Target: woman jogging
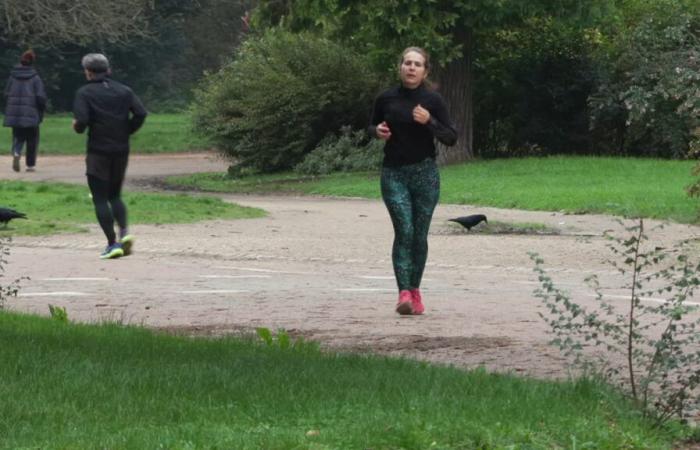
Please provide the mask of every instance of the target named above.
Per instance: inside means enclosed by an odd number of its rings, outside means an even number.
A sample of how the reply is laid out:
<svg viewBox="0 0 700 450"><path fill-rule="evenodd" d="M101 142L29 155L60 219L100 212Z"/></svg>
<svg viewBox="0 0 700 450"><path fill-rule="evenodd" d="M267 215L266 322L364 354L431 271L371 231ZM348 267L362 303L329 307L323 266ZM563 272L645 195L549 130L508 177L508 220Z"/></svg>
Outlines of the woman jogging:
<svg viewBox="0 0 700 450"><path fill-rule="evenodd" d="M369 129L369 134L385 141L381 181L382 196L391 218L395 234L392 252L392 261L399 292L396 310L399 314L423 314L424 307L419 289L428 253L427 237L432 216L439 197L440 181L435 158L436 154L434 138L446 145L454 145L457 139L457 133L449 117L444 101L441 96L426 85L430 66L428 53L417 47L409 47L402 52L399 70L401 84L382 93L376 98Z"/></svg>

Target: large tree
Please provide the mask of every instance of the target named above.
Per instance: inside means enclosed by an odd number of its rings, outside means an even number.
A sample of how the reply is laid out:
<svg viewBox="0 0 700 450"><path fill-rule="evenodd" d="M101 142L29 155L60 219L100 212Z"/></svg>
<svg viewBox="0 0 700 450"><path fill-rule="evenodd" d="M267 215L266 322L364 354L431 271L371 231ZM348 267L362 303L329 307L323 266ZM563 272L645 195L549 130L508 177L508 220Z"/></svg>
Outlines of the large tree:
<svg viewBox="0 0 700 450"><path fill-rule="evenodd" d="M313 29L340 40L372 56L380 66L395 68L394 60L401 49L410 45L422 45L432 54L437 65L433 75L446 99L451 116L456 123L460 138L456 146L440 152L440 163L450 163L463 161L474 157L473 140L473 83L475 72L475 63L489 47L482 45L484 41L521 24L533 17L552 17L556 20L570 20L582 24L603 15L614 3L606 0L531 0L527 2L520 0L388 0L381 2L370 0L262 0L256 13L256 24L264 26L282 25L293 30Z"/></svg>

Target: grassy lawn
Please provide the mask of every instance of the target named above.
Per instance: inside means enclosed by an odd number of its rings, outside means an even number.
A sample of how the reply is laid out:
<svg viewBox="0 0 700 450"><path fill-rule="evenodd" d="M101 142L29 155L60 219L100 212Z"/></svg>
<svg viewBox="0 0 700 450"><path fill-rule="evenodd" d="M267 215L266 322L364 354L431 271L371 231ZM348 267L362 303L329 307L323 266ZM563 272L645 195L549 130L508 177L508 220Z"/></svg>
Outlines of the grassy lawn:
<svg viewBox="0 0 700 450"><path fill-rule="evenodd" d="M684 223L697 223L700 199L688 197L684 189L693 181L691 170L697 161L684 161L649 159L601 157L548 157L481 161L443 168L441 172L441 203L477 205L530 210L561 211L575 213L602 213L632 217L647 217L671 220ZM230 179L224 174L203 174L186 177L171 177L168 182L176 185L213 191L237 192L264 191L287 191L310 194L380 198L378 174L338 174L326 177L302 177L287 173L275 176L253 177Z"/></svg>
<svg viewBox="0 0 700 450"><path fill-rule="evenodd" d="M87 186L55 183L32 183L0 180L0 205L10 207L27 214L28 220L14 219L5 229L0 225L0 236L17 235L38 235L65 232L76 232L85 230L82 224L94 224L96 220L92 202ZM266 212L255 208L244 207L224 202L217 198L206 196L194 196L183 194L172 195L129 192L123 196L129 210L129 216L131 223L187 223L202 220L223 218L230 219L262 217Z"/></svg>
<svg viewBox="0 0 700 450"><path fill-rule="evenodd" d="M267 345L258 339L213 339L167 336L143 329L113 325L79 325L0 311L0 419L0 448L192 449L196 448L277 449L476 449L575 449L668 448L688 430L675 425L656 430L645 424L627 403L594 382L547 382L429 365L413 361L367 356L323 353L308 344L299 348L285 348L278 344Z"/></svg>
<svg viewBox="0 0 700 450"><path fill-rule="evenodd" d="M208 149L209 145L206 141L192 133L188 114L149 114L143 127L131 139L132 151L139 153L181 152ZM85 154L86 134L79 135L71 129L72 115L50 115L45 118L40 129L40 140L39 151L40 155L48 155ZM0 127L0 143L5 143L8 149L11 141L11 128Z"/></svg>

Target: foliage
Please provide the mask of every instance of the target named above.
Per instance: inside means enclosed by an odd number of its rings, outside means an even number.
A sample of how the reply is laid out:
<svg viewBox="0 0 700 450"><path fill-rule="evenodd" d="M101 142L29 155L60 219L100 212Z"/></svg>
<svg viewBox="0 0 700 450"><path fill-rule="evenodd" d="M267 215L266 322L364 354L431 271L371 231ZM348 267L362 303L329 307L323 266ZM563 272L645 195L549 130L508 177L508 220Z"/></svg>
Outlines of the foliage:
<svg viewBox="0 0 700 450"><path fill-rule="evenodd" d="M310 30L344 43L369 57L377 69L392 74L396 72L396 57L402 49L410 45L421 45L433 55L433 76L439 83L460 137L456 146L441 153L445 161L460 161L476 153L472 147L487 156L509 155L516 151L530 155L536 153L587 152L590 148L586 100L596 81L590 54L598 32L597 28L616 8L609 0L538 0L526 2L518 0L473 0L420 2L413 0L395 0L379 3L367 0L350 2L338 0L294 0L290 1L262 0L254 16L258 27L281 25L293 31ZM472 128L472 116L477 124Z"/></svg>
<svg viewBox="0 0 700 450"><path fill-rule="evenodd" d="M585 154L591 151L587 101L596 83L593 62L590 57L598 44L599 32L595 29L550 16L526 18L521 24L507 29L494 30L481 42L475 84L475 141L482 157L517 156L543 156L549 154Z"/></svg>
<svg viewBox="0 0 700 450"><path fill-rule="evenodd" d="M383 141L368 138L366 132L362 130L352 131L351 127L343 127L339 136L329 135L320 142L318 146L307 155L301 163L297 164L293 169L297 172L303 174L318 175L336 172L377 171L380 167L383 156Z"/></svg>
<svg viewBox="0 0 700 450"><path fill-rule="evenodd" d="M646 156L685 158L691 145L700 138L692 133L700 126L700 29L700 6L695 2L664 0L660 1L638 1L637 9L629 11L629 24L621 23L599 65L601 82L599 89L590 99L594 131L598 134L600 144L607 147L609 152Z"/></svg>
<svg viewBox="0 0 700 450"><path fill-rule="evenodd" d="M700 163L699 161L693 169L692 175L699 178L695 182L688 186L686 189L688 193L691 197L700 197ZM700 128L693 131L696 139L691 143L691 147L690 154L692 158L697 160L700 159ZM700 210L699 213L700 216Z"/></svg>
<svg viewBox="0 0 700 450"><path fill-rule="evenodd" d="M331 41L308 34L294 34L276 29L267 31L264 35L247 40L240 49L237 58L220 71L207 77L197 93L193 110L195 131L211 138L220 149L235 160L237 167L263 171L274 171L289 168L298 163L329 133L338 130L343 124L358 128L365 126L373 95L378 89L376 78L362 57Z"/></svg>
<svg viewBox="0 0 700 450"><path fill-rule="evenodd" d="M519 0L471 0L418 2L414 0L395 0L379 3L369 0L354 1L332 0L294 0L282 2L275 0L263 0L258 3L254 16L254 24L259 27L283 26L293 31L312 30L345 43L368 55L381 68L392 67L393 73L397 55L403 48L413 45L423 46L432 54L437 65L443 67L452 61L463 56L464 45L459 36L460 30L469 29L489 34L498 29L507 29L527 18L549 16L558 17L576 17L601 16L608 8L608 2L604 0L535 0L525 3Z"/></svg>
<svg viewBox="0 0 700 450"><path fill-rule="evenodd" d="M21 280L29 278L23 277L13 281L8 284L0 284L0 310L4 309L5 304L10 297L16 297L19 291ZM0 279L4 278L4 272L7 262L7 258L9 255L9 245L11 242L11 237L4 237L0 236Z"/></svg>
<svg viewBox="0 0 700 450"><path fill-rule="evenodd" d="M38 38L28 43L16 38L0 39L0 80L6 79L12 66L17 64L20 53L31 43L37 54L36 66L46 85L51 111L71 111L74 93L85 81L80 68L80 59L85 53L98 51L107 55L111 61L114 78L128 85L141 97L149 111L171 112L186 109L192 97L191 89L205 71L218 69L224 60L228 60L234 53L245 33L244 24L241 18L251 6L252 0L161 0L157 1L129 0L125 2L86 2L82 0L77 3L91 3L89 10L126 9L129 13L119 15L118 20L130 23L116 31L128 32L131 26L139 26L144 33L127 33L123 39L111 39L101 35L112 30L101 20L89 22L89 33L81 38L51 41ZM128 9L130 4L147 4L147 11L136 20L131 18L139 9ZM50 3L30 0L30 4L41 3L45 8ZM12 0L11 3L24 4L24 0ZM101 27L92 26L98 21ZM51 20L63 20L60 16ZM5 3L0 2L0 11Z"/></svg>
<svg viewBox="0 0 700 450"><path fill-rule="evenodd" d="M68 323L69 321L67 312L65 307L56 306L49 304L49 308L50 316L55 320L62 323Z"/></svg>
<svg viewBox="0 0 700 450"><path fill-rule="evenodd" d="M541 285L534 294L542 300L548 312L541 315L548 324L555 337L553 341L576 364L586 366L600 372L606 379L619 384L639 406L645 416L652 416L658 425L675 416L682 418L692 408L700 405L700 398L695 391L700 385L700 319L692 317L698 308L687 303L700 283L700 262L694 262L680 249L669 250L656 246L650 246L644 230L644 222L640 219L639 224L626 227L629 236L624 238L616 237L606 232L610 250L621 261L608 261L621 276L629 277L628 285L629 297L626 305L615 305L606 299L596 274L589 277L585 281L596 293L596 309L582 306L571 299L568 293L557 288L542 266L544 262L537 254L531 253ZM651 296L664 296L663 302L651 307L644 301ZM586 352L588 346L598 351L594 356Z"/></svg>
<svg viewBox="0 0 700 450"><path fill-rule="evenodd" d="M270 329L264 327L260 327L256 329L256 333L260 339L267 347L280 349L281 350L291 350L304 353L305 352L309 353L318 352L319 348L318 344L311 341L306 341L301 335L294 340L285 329L278 329L277 334L273 334Z"/></svg>

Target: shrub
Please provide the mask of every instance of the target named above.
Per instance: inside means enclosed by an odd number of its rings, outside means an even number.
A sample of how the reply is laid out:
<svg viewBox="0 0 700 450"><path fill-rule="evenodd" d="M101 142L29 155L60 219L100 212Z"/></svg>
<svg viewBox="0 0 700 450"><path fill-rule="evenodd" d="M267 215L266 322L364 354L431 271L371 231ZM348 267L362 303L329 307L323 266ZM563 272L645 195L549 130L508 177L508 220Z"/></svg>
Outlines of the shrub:
<svg viewBox="0 0 700 450"><path fill-rule="evenodd" d="M667 249L650 245L644 230L644 224L641 219L638 225L626 227L631 236L621 238L605 233L610 242L609 248L620 261L608 261L616 271L630 280L626 286L630 295L622 305L607 301L596 275L589 276L586 281L596 294L596 308L588 308L573 301L568 293L557 288L542 267L543 261L538 255L531 253L541 286L534 294L543 301L549 314L541 314L555 336L552 342L578 365L595 371L607 380L617 384L638 404L644 416L652 416L659 425L673 417L683 418L686 413L700 406L700 398L697 391L700 386L700 321L696 314L698 308L688 301L700 284L700 263L689 258L683 248ZM659 304L643 302L650 297L656 303L659 296L664 298Z"/></svg>
<svg viewBox="0 0 700 450"><path fill-rule="evenodd" d="M303 161L295 166L294 171L304 174L319 175L339 171L349 172L358 171L375 171L379 169L383 156L383 141L368 138L365 131L353 131L348 127L343 127L339 136L330 135L323 139L316 148L305 157Z"/></svg>
<svg viewBox="0 0 700 450"><path fill-rule="evenodd" d="M365 58L336 43L308 34L294 34L273 28L261 36L251 38L243 44L235 59L217 73L207 76L195 94L193 113L195 130L213 140L215 144L241 167L268 172L292 168L328 134L337 131L344 123L359 128L365 126L373 98L379 86L378 77L370 70Z"/></svg>
<svg viewBox="0 0 700 450"><path fill-rule="evenodd" d="M22 279L26 279L28 277L23 277L4 285L0 284L0 310L4 308L6 301L11 297L16 297L20 288L19 284ZM11 238L0 238L0 278L4 277L4 269L7 262L7 258L9 254L9 243L11 242Z"/></svg>

